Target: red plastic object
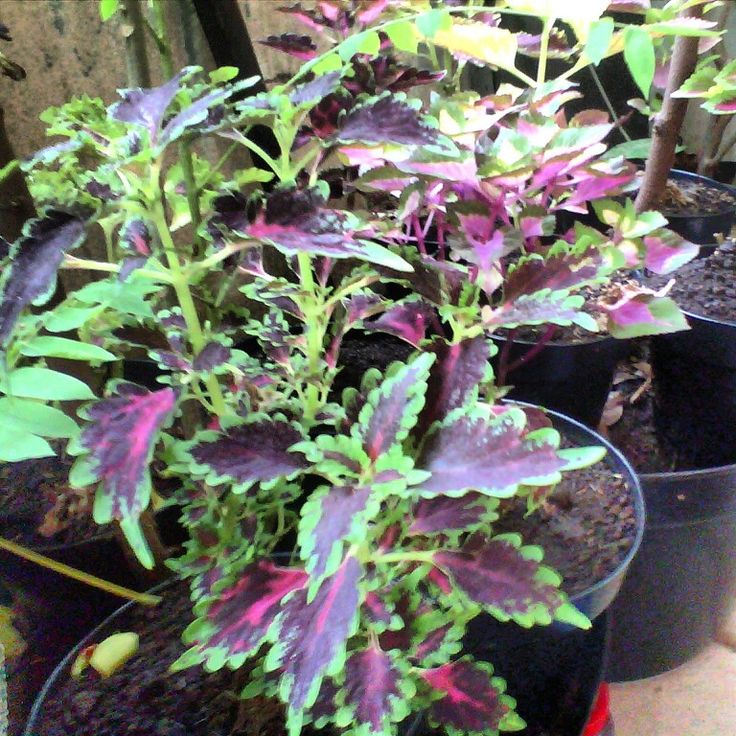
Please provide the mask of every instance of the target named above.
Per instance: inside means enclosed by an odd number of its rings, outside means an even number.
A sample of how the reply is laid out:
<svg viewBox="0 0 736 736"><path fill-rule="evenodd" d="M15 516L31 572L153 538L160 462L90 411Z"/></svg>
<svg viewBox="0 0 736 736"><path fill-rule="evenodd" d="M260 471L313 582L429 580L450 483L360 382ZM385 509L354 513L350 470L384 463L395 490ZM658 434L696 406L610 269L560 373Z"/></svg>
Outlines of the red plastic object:
<svg viewBox="0 0 736 736"><path fill-rule="evenodd" d="M604 682L600 685L596 699L586 726L583 732L583 736L603 736L604 730L611 723L610 714L610 694L608 684Z"/></svg>

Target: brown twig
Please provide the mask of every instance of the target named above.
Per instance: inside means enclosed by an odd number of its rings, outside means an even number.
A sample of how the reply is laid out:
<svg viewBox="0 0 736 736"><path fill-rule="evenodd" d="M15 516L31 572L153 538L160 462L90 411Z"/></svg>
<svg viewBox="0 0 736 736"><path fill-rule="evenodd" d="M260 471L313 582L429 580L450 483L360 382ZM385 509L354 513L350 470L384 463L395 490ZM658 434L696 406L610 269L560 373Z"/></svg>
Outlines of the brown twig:
<svg viewBox="0 0 736 736"><path fill-rule="evenodd" d="M698 37L678 37L675 41L665 93L661 111L654 118L652 130L652 145L639 191L635 203L636 211L640 212L653 208L665 188L666 182L674 162L677 140L687 110L688 100L672 97L673 93L677 91L694 70L698 56ZM685 8L680 17L700 17L702 13L702 5Z"/></svg>

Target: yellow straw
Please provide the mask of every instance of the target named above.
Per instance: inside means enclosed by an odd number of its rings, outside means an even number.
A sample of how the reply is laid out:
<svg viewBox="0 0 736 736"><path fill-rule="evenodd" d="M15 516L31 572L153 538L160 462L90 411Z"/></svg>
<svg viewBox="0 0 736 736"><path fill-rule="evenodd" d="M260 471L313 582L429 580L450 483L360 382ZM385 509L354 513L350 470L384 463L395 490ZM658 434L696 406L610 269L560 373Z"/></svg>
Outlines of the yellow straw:
<svg viewBox="0 0 736 736"><path fill-rule="evenodd" d="M0 537L0 548L43 567L114 595L134 601L144 605L153 606L158 604L161 600L160 596L139 592L117 585L54 560L15 543Z"/></svg>

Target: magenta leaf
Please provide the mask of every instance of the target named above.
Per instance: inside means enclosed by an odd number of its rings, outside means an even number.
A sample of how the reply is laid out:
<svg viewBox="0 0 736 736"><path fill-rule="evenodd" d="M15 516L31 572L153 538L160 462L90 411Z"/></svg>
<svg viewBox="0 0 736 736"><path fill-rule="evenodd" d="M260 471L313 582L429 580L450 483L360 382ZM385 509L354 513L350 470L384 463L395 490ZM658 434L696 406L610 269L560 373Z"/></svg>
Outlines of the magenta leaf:
<svg viewBox="0 0 736 736"><path fill-rule="evenodd" d="M296 732L302 723L302 709L311 707L316 700L324 675L334 675L344 669L347 639L355 633L361 597L358 584L363 574L362 566L355 557L349 556L342 563L335 574L323 582L313 599L308 598L306 589L299 590L284 604L282 613L277 618L278 638L268 654L265 665L268 670L283 668L280 691L283 700L289 704L288 717L289 730Z"/></svg>
<svg viewBox="0 0 736 736"><path fill-rule="evenodd" d="M558 589L561 578L550 569L540 564L541 552L539 547L522 546L518 535L506 535L490 538L481 533L475 533L458 549L437 550L434 555L434 562L468 598L502 621L511 619L522 625L549 624L555 611L565 602L564 596Z"/></svg>
<svg viewBox="0 0 736 736"><path fill-rule="evenodd" d="M121 228L119 241L121 246L127 250L132 251L140 256L149 256L151 253L151 237L145 222L139 219L134 219L126 222Z"/></svg>
<svg viewBox="0 0 736 736"><path fill-rule="evenodd" d="M643 238L645 252L644 266L657 274L667 274L677 269L694 258L699 253L699 246L685 240L680 236L672 231L664 229L659 229Z"/></svg>
<svg viewBox="0 0 736 736"><path fill-rule="evenodd" d="M307 61L316 57L318 53L316 45L309 36L305 35L290 33L284 33L279 35L272 35L259 42L264 45L282 51L303 61Z"/></svg>
<svg viewBox="0 0 736 736"><path fill-rule="evenodd" d="M497 505L496 501L476 492L470 492L459 498L440 496L435 498L421 499L415 506L412 512L413 520L407 532L410 536L419 535L445 534L452 531L461 531L474 528L481 524L487 524L498 516L493 510Z"/></svg>
<svg viewBox="0 0 736 736"><path fill-rule="evenodd" d="M476 662L466 658L431 669L425 670L420 674L430 687L442 696L432 701L429 712L430 720L440 726L449 727L464 733L472 732L481 733L496 733L501 725L504 718L515 706L513 699L503 695L503 681L492 677L493 671L489 664Z"/></svg>
<svg viewBox="0 0 736 736"><path fill-rule="evenodd" d="M669 297L643 292L632 291L612 305L602 304L608 316L608 328L611 335L620 339L625 339L650 335L671 333L689 328L687 319L674 301Z"/></svg>
<svg viewBox="0 0 736 736"><path fill-rule="evenodd" d="M85 235L85 223L79 218L60 212L49 212L45 217L31 221L24 229L25 235L10 248L12 259L10 265L5 267L0 282L2 286L0 306L0 347L5 345L23 309L31 304L42 304L50 298L55 288L57 272L62 262L65 253L81 244Z"/></svg>
<svg viewBox="0 0 736 736"><path fill-rule="evenodd" d="M429 498L439 495L462 496L466 491L473 490L495 497L508 497L515 493L519 485L546 485L557 482L564 463L556 454L560 436L552 429L542 429L526 434L526 417L521 409L513 408L494 416L486 405L479 404L473 407L453 412L426 438L417 467L432 474L418 486L418 492Z"/></svg>
<svg viewBox="0 0 736 736"><path fill-rule="evenodd" d="M416 347L425 337L430 309L422 300L413 299L394 304L376 319L363 323L363 330L367 332L381 332L393 335Z"/></svg>
<svg viewBox="0 0 736 736"><path fill-rule="evenodd" d="M184 631L184 641L194 645L188 664L205 661L209 670L217 670L227 663L234 668L242 665L247 655L260 647L276 617L284 608L281 603L286 596L303 588L307 580L307 574L301 569L280 567L267 560L260 560L248 565L240 574L236 584L218 592L216 599L209 605L206 614L197 620Z"/></svg>
<svg viewBox="0 0 736 736"><path fill-rule="evenodd" d="M248 423L229 427L221 434L209 431L201 433L196 443L190 451L196 465L192 467L194 472L206 476L207 482L213 485L231 482L236 493L247 491L254 483L272 481L278 478L292 476L306 467L306 461L301 453L288 451L290 447L303 439L298 429L286 421L262 418Z"/></svg>
<svg viewBox="0 0 736 736"><path fill-rule="evenodd" d="M449 343L442 338L437 338L425 349L437 356L431 368L429 377L426 402L417 426L416 436L422 437L436 420L442 420L453 410L465 405L476 392L479 385L489 372L490 346L485 338L481 336L456 343Z"/></svg>
<svg viewBox="0 0 736 736"><path fill-rule="evenodd" d="M345 541L362 542L367 520L378 512L378 503L370 499L371 487L334 486L312 494L302 508L298 539L301 556L313 581L334 573L343 558L343 547Z"/></svg>
<svg viewBox="0 0 736 736"><path fill-rule="evenodd" d="M365 648L352 653L345 664L345 680L338 697L341 705L347 708L348 712L340 715L348 719L356 734L392 734L391 723L404 717L408 711L406 703L407 690L405 685L402 693L402 677L391 656L376 645L370 645Z"/></svg>
<svg viewBox="0 0 736 736"><path fill-rule="evenodd" d="M422 121L419 114L413 107L391 95L386 95L355 107L341 119L336 136L341 141L360 141L366 143L395 143L407 145L424 145L434 143L438 140L438 132Z"/></svg>
<svg viewBox="0 0 736 736"><path fill-rule="evenodd" d="M138 518L149 502L151 491L149 464L159 431L173 414L178 396L176 390L166 388L153 392L131 383L120 382L115 387L113 395L89 405L84 411L88 421L79 438L80 447L88 453L77 461L86 469L91 480L99 481L100 485L95 502L94 515L97 523L107 523L115 519L121 521L121 527L143 564L152 568L153 560L138 525Z"/></svg>
<svg viewBox="0 0 736 736"><path fill-rule="evenodd" d="M404 440L415 423L419 412L424 404L428 375L434 356L427 354L422 354L407 365L400 364L389 371L382 383L369 394L367 402L360 412L359 423L352 431L360 437L365 451L370 459L375 461L397 444Z"/></svg>

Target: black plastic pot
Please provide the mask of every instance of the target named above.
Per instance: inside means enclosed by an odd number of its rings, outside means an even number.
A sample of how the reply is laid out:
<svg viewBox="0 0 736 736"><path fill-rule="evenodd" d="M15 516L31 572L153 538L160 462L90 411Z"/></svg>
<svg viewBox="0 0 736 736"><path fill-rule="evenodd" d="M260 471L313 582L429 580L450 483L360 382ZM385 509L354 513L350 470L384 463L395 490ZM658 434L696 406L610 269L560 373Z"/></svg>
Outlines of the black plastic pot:
<svg viewBox="0 0 736 736"><path fill-rule="evenodd" d="M583 342L566 344L550 343L544 346L541 351L508 373L505 379L506 384L514 386L508 398L535 404L558 411L591 427L598 426L611 385L615 368L619 359L628 352L628 341L605 337ZM509 365L521 360L535 347L535 343L515 339L508 352ZM500 355L506 341L504 337L493 335L499 350L493 360L493 366L498 376Z"/></svg>
<svg viewBox="0 0 736 736"><path fill-rule="evenodd" d="M703 470L666 473L644 474L641 478L648 514L643 543L630 568L619 595L612 607L613 627L608 679L612 681L634 680L659 674L681 665L703 650L723 623L736 593L736 464Z"/></svg>
<svg viewBox="0 0 736 736"><path fill-rule="evenodd" d="M655 419L658 431L678 453L679 467L706 468L727 465L736 462L736 322L728 322L686 313L691 330L656 337L652 339L652 367L655 379L656 397Z"/></svg>
<svg viewBox="0 0 736 736"><path fill-rule="evenodd" d="M728 235L736 217L736 208L730 208L716 214L700 215L677 215L664 213L669 223L670 228L691 242L698 244L713 244L716 240L716 235ZM736 190L731 186L698 174L680 170L674 169L670 173L669 178L675 182L695 182L705 187L727 192L734 194Z"/></svg>
<svg viewBox="0 0 736 736"><path fill-rule="evenodd" d="M581 736L600 686L604 669L610 629L608 616L601 616L589 631L576 630L563 638L543 628L524 630L513 624L502 624L496 621L482 625L483 632L494 631L491 639L484 637L480 643L472 643L473 636L470 632L465 645L473 646L474 653L487 656L494 665L496 672L507 680L509 693L516 694L518 711L530 727L519 735L551 732L558 736ZM130 602L123 606L81 640L63 659L45 683L34 703L23 736L36 736L46 699L64 679L70 677L70 669L81 649L116 631L116 620L137 604ZM427 730L420 716L407 725L406 736L424 734ZM165 585L154 588L153 592L165 593ZM527 663L527 667L520 666L521 662Z"/></svg>

